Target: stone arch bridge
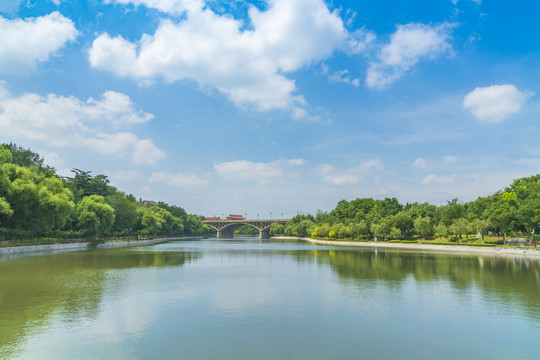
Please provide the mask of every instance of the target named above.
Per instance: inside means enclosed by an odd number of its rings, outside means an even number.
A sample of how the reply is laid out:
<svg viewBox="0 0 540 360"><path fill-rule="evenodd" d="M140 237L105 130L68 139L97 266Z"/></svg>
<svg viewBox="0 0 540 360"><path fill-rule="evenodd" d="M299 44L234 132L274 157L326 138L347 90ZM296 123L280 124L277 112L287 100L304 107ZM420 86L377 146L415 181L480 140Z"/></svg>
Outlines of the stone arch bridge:
<svg viewBox="0 0 540 360"><path fill-rule="evenodd" d="M234 229L240 226L247 225L256 228L259 232L259 238L264 239L270 238L270 232L269 234L270 227L273 223L284 224L288 222L288 219L265 219L263 220L207 220L203 221L203 223L217 230L217 237L220 238L234 237Z"/></svg>

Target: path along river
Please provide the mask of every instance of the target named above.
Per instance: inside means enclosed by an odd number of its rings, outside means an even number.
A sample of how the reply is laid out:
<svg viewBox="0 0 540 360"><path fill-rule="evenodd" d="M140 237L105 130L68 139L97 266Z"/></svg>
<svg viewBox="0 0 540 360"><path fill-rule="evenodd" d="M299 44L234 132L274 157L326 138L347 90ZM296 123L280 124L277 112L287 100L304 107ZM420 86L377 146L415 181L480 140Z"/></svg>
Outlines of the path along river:
<svg viewBox="0 0 540 360"><path fill-rule="evenodd" d="M431 359L540 359L540 259L536 257L452 254L423 251L325 246L290 240L261 240L253 238L172 241L156 245L114 249L99 249L65 253L0 257L0 359Z"/></svg>

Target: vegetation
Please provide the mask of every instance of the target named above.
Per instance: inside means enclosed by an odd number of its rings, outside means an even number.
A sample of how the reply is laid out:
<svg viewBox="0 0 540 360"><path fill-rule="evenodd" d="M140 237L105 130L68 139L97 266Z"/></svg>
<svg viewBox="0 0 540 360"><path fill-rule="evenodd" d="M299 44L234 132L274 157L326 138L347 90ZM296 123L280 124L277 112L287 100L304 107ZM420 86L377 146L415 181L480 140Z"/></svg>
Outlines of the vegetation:
<svg viewBox="0 0 540 360"><path fill-rule="evenodd" d="M516 180L506 188L486 197L480 197L473 201L462 203L454 199L441 206L416 202L403 205L395 198L387 198L383 200L377 200L370 198L358 198L351 201L343 200L339 201L335 209L327 213L320 210L314 215L297 215L284 225L273 224L270 230L271 235L279 235L320 238L325 239L346 239L358 241L374 240L379 241L427 241L441 243L468 243L492 245L497 243L506 244L508 236L519 236L526 237L532 242L536 243L536 235L540 229L540 174Z"/></svg>
<svg viewBox="0 0 540 360"><path fill-rule="evenodd" d="M12 143L0 145L0 240L20 240L40 238L73 238L90 237L97 238L110 236L123 237L166 235L188 235L205 233L211 231L202 222L202 217L186 213L183 208L161 202L156 205L151 205L136 200L134 196L123 192L110 185L106 175L92 176L91 172L73 168L73 177L59 177L55 169L44 164L39 154Z"/></svg>
<svg viewBox="0 0 540 360"><path fill-rule="evenodd" d="M9 240L42 238L123 237L165 235L187 235L211 232L202 222L202 217L190 214L180 207L161 202L156 205L147 204L111 186L106 175L92 175L90 170L72 169L73 177L59 177L54 168L46 165L38 154L15 144L2 144L0 148L0 240ZM271 235L280 235L361 241L373 240L378 241L428 241L442 243L506 244L508 236L524 236L534 243L540 228L540 174L515 180L506 188L488 196L464 203L454 199L441 206L416 202L403 205L395 198L380 200L369 198L358 198L350 201L341 200L331 212L317 211L315 215L307 214L297 215L284 225L273 224L270 229ZM236 229L236 234L250 234L258 232L247 225Z"/></svg>

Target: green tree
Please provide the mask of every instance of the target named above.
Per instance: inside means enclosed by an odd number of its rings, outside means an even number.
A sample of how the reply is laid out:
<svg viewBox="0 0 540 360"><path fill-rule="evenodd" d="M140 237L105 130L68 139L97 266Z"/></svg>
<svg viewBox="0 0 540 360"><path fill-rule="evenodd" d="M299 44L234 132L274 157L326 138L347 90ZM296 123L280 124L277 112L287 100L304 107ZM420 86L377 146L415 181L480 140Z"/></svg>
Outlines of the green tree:
<svg viewBox="0 0 540 360"><path fill-rule="evenodd" d="M396 214L388 218L390 222L390 227L395 227L400 230L400 236L403 235L408 236L412 230L413 226L413 221L411 217L406 211L401 211Z"/></svg>
<svg viewBox="0 0 540 360"><path fill-rule="evenodd" d="M485 208L483 216L489 220L493 227L497 232L497 234L502 234L503 238L503 243L506 244L506 238L508 233L517 227L518 222L517 215L517 204L513 205L511 201L503 200L502 196L498 195L496 200Z"/></svg>
<svg viewBox="0 0 540 360"><path fill-rule="evenodd" d="M37 195L38 195L39 205L38 209L40 218L44 228L48 230L56 229L60 229L65 225L66 221L73 211L75 207L75 203L73 201L73 194L69 189L65 188L62 181L55 177L49 177L42 180L39 184Z"/></svg>
<svg viewBox="0 0 540 360"><path fill-rule="evenodd" d="M419 217L414 220L414 225L415 231L419 234L421 234L424 240L426 239L426 235L430 235L432 230L431 218L426 216L427 217Z"/></svg>
<svg viewBox="0 0 540 360"><path fill-rule="evenodd" d="M278 236L283 234L283 225L278 223L272 223L270 227L270 235L273 236Z"/></svg>
<svg viewBox="0 0 540 360"><path fill-rule="evenodd" d="M467 235L467 237L470 230L470 223L467 219L463 218L458 218L460 219L455 219L450 227L450 231L454 233L454 235L458 235L460 243L462 242L462 237L463 235Z"/></svg>
<svg viewBox="0 0 540 360"><path fill-rule="evenodd" d="M43 158L38 154L29 149L23 147L13 143L5 143L0 145L0 148L3 148L9 150L12 156L6 161L23 167L35 167L39 170L37 171L44 174L47 176L52 176L56 174L56 170L54 168L44 164ZM0 163L2 162L0 159Z"/></svg>
<svg viewBox="0 0 540 360"><path fill-rule="evenodd" d="M540 224L540 197L535 196L531 196L522 202L519 207L517 213L518 218L520 222L526 231L529 236L533 239L533 234L539 230Z"/></svg>
<svg viewBox="0 0 540 360"><path fill-rule="evenodd" d="M112 227L115 219L114 210L110 205L106 203L103 196L95 195L91 195L82 199L77 205L76 211L75 215L80 228L85 230L89 233L96 234L96 241L101 231L101 234L106 234Z"/></svg>
<svg viewBox="0 0 540 360"><path fill-rule="evenodd" d="M439 223L441 224L436 225L434 229L436 235L439 236L441 241L442 241L442 237L446 237L448 234L449 230L447 226L446 227L443 223Z"/></svg>
<svg viewBox="0 0 540 360"><path fill-rule="evenodd" d="M354 231L354 235L359 238L362 237L362 238L369 233L369 229L366 222L362 221L363 222L355 223L353 226Z"/></svg>
<svg viewBox="0 0 540 360"><path fill-rule="evenodd" d="M374 240L374 241L378 241L378 234L379 236L381 226L379 224L375 223L371 223L370 228L371 233L373 234Z"/></svg>
<svg viewBox="0 0 540 360"><path fill-rule="evenodd" d="M137 207L132 198L120 193L116 193L106 197L106 202L114 208L115 220L111 229L112 233L118 235L122 234L129 235L133 234L138 221Z"/></svg>
<svg viewBox="0 0 540 360"><path fill-rule="evenodd" d="M456 220L463 217L465 214L465 208L462 204L458 203L458 199L456 198L446 204L448 205L444 206L442 218L441 217L441 221L444 225L449 226Z"/></svg>
<svg viewBox="0 0 540 360"><path fill-rule="evenodd" d="M12 216L14 212L11 208L10 204L8 203L4 197L0 197L0 228L3 224L2 219L4 218L6 219Z"/></svg>
<svg viewBox="0 0 540 360"><path fill-rule="evenodd" d="M396 227L394 227L390 230L389 237L392 239L400 239L402 235L402 233L400 229Z"/></svg>
<svg viewBox="0 0 540 360"><path fill-rule="evenodd" d="M482 238L482 241L485 245L485 241L484 237L491 225L490 221L485 219L481 219L477 218L477 219L473 220L471 224L472 230L476 233L480 233Z"/></svg>
<svg viewBox="0 0 540 360"><path fill-rule="evenodd" d="M50 230L62 228L74 208L73 195L63 184L59 179L53 176L49 177L35 166L29 167L23 167L16 164L4 163L0 165L0 195L9 206L11 215L7 219L4 215L3 223L7 228L27 230L32 237L37 234L43 234Z"/></svg>

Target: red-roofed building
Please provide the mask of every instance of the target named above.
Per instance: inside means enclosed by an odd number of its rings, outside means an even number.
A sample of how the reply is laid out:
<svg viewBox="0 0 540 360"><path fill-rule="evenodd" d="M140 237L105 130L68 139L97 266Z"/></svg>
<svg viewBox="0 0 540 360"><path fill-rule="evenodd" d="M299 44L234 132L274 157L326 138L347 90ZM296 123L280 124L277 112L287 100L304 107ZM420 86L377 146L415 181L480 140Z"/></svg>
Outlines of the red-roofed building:
<svg viewBox="0 0 540 360"><path fill-rule="evenodd" d="M222 219L219 217L205 217L205 220L208 221L218 221Z"/></svg>
<svg viewBox="0 0 540 360"><path fill-rule="evenodd" d="M228 220L245 220L245 218L241 215L235 215L231 214L225 219Z"/></svg>
<svg viewBox="0 0 540 360"><path fill-rule="evenodd" d="M142 202L146 205L150 205L157 206L158 204L158 202L153 201L149 200L145 200Z"/></svg>

